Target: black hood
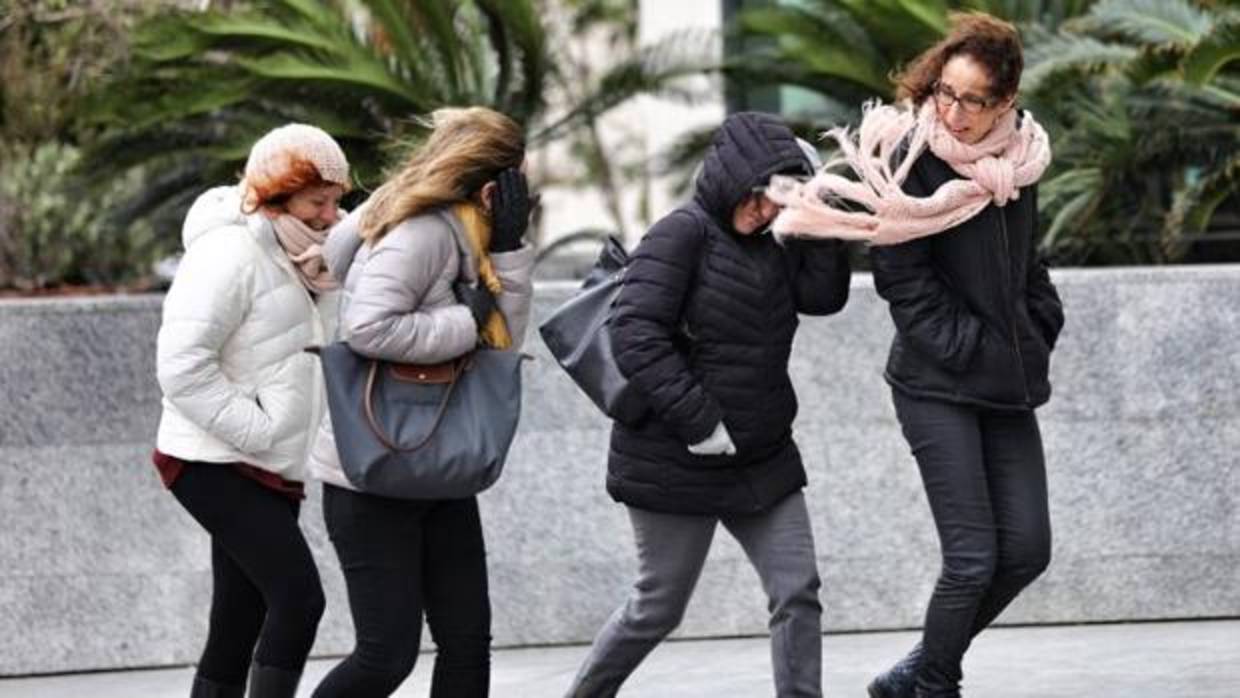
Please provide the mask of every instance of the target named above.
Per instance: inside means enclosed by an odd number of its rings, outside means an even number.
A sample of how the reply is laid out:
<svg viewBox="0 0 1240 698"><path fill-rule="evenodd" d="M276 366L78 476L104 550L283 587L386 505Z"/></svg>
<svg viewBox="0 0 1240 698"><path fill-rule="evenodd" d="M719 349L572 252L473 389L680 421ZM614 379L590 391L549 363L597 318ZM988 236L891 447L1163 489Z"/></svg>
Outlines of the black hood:
<svg viewBox="0 0 1240 698"><path fill-rule="evenodd" d="M738 204L757 186L765 185L773 173L812 173L810 162L798 144L795 135L778 116L759 112L739 112L728 117L717 132L704 159L701 171L696 180L694 198L701 207L726 230L731 230L732 214Z"/></svg>

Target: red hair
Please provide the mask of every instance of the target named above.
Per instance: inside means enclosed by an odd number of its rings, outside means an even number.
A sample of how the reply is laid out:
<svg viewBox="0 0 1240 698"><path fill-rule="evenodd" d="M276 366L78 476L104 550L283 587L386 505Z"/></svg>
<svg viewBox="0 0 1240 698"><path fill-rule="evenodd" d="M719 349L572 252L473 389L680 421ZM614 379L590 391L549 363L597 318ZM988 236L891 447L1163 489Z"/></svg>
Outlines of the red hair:
<svg viewBox="0 0 1240 698"><path fill-rule="evenodd" d="M243 178L241 183L243 188L242 211L247 214L253 213L263 206L280 206L292 195L305 188L339 184L323 180L316 166L309 160L289 154L282 167L272 168L268 171ZM347 191L349 187L342 187Z"/></svg>

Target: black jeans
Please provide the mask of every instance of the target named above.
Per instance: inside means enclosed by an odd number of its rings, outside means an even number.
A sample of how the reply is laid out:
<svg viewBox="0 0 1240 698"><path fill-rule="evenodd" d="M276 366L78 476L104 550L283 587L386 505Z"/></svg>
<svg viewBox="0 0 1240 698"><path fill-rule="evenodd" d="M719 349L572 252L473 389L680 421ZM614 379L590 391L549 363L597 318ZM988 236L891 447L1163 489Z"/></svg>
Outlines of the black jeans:
<svg viewBox="0 0 1240 698"><path fill-rule="evenodd" d="M423 611L437 649L430 698L483 698L489 693L491 616L483 535L476 498L417 501L390 499L324 485L324 516L345 577L356 636L355 650L331 671L313 693L316 698L367 698L388 696L396 690L413 669L419 653Z"/></svg>
<svg viewBox="0 0 1240 698"><path fill-rule="evenodd" d="M917 686L928 696L958 697L962 658L973 636L990 624L1015 597L1046 568L1050 561L1051 541L1044 453L1034 411L995 411L937 401L916 399L894 390L894 405L906 438L917 461L938 532L943 558L942 569L926 613L924 636L925 655Z"/></svg>
<svg viewBox="0 0 1240 698"><path fill-rule="evenodd" d="M198 676L223 684L244 687L250 662L300 673L310 651L325 604L317 569L297 521L299 504L220 464L188 463L171 488L174 496L211 536L213 584L208 639L197 669Z"/></svg>

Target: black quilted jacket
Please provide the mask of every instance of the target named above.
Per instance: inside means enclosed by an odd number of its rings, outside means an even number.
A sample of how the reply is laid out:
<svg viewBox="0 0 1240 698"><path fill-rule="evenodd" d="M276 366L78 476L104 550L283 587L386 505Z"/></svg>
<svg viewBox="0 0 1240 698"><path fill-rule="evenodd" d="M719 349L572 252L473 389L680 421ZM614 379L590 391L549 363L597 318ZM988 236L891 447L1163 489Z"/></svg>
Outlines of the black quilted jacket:
<svg viewBox="0 0 1240 698"><path fill-rule="evenodd" d="M975 217L947 231L896 246L870 248L875 284L880 295L887 300L896 329L886 369L886 379L897 389L913 396L995 409L1031 409L1048 401L1051 391L1048 375L1049 358L1065 320L1061 303L1044 263L1036 257L1037 185L1022 189L1018 199L1001 208L990 204ZM903 189L917 196L928 196L945 183L960 177L943 161L928 150L915 162Z"/></svg>
<svg viewBox="0 0 1240 698"><path fill-rule="evenodd" d="M653 406L653 416L633 425L614 424L609 457L608 492L617 500L639 508L674 513L699 514L757 513L805 485L806 477L791 429L798 406L787 368L798 312L823 316L840 310L847 301L850 271L844 246L836 241L780 244L768 234L740 235L732 229L732 212L742 199L774 173L806 171L809 165L788 128L772 114L741 113L729 117L717 134L697 180L694 199L657 222L636 249L627 270L610 331L619 366ZM739 451L733 456L694 456L686 448L708 437L722 419Z"/></svg>

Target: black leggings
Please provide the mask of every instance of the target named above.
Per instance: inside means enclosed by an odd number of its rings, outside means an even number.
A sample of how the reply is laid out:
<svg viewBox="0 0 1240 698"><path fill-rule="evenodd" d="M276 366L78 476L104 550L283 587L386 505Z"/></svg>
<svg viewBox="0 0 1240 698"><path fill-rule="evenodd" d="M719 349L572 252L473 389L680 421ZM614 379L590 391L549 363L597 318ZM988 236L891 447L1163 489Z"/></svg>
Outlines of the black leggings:
<svg viewBox="0 0 1240 698"><path fill-rule="evenodd" d="M423 612L437 648L430 698L483 698L489 692L491 621L484 542L476 499L411 501L385 498L324 485L324 517L345 577L356 636L355 650L328 674L314 692L315 698L377 698L391 695L412 671L419 652Z"/></svg>
<svg viewBox="0 0 1240 698"><path fill-rule="evenodd" d="M297 521L299 504L220 464L188 463L171 488L175 497L212 537L213 590L208 639L196 672L205 679L232 686L244 686L250 662L300 673L312 646L325 603L317 570Z"/></svg>
<svg viewBox="0 0 1240 698"><path fill-rule="evenodd" d="M1051 541L1045 463L1038 423L1033 411L994 411L930 400L916 399L895 391L894 403L902 428L916 458L938 532L943 558L942 569L927 610L923 640L925 655L917 686L928 696L958 697L962 658L973 636L990 624L1016 596L1046 568L1050 561Z"/></svg>

